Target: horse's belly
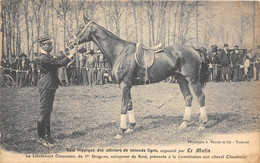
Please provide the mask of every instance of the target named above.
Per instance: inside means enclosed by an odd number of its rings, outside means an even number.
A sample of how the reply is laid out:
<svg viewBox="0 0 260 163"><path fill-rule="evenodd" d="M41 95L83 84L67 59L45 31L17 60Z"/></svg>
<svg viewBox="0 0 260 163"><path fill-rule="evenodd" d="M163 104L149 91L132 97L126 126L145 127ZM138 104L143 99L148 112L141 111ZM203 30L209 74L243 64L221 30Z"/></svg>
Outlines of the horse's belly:
<svg viewBox="0 0 260 163"><path fill-rule="evenodd" d="M133 81L133 85L141 85L150 83L154 83L159 82L165 79L174 73L173 69L169 70L165 69L164 70L160 68L153 68L153 65L152 67L148 69L147 74L145 69L138 67L138 68L134 76Z"/></svg>

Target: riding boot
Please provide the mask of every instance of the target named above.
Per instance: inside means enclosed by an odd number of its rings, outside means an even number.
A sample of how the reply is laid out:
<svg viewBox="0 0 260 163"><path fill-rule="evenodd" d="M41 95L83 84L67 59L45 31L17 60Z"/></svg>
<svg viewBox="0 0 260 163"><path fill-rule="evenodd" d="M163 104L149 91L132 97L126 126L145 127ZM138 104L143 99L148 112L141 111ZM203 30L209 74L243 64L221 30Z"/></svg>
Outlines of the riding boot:
<svg viewBox="0 0 260 163"><path fill-rule="evenodd" d="M37 124L37 130L38 138L42 138L45 139L45 123L40 121L38 121Z"/></svg>
<svg viewBox="0 0 260 163"><path fill-rule="evenodd" d="M45 136L47 140L50 140L51 138L50 123L46 122L45 130L46 128L45 132Z"/></svg>
<svg viewBox="0 0 260 163"><path fill-rule="evenodd" d="M50 122L48 121L46 121L46 127L45 125L46 129L46 131L45 135L46 133L45 137L49 144L49 145L53 145L51 146L56 145L54 144L58 142L58 140L57 139L53 139L51 135L50 124Z"/></svg>

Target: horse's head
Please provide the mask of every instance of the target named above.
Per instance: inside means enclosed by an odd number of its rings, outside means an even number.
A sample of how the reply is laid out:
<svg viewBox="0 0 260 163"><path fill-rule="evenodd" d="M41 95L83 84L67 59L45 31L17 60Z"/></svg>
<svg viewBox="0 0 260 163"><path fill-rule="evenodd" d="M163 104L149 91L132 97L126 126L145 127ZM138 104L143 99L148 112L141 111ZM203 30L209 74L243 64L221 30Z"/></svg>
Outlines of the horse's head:
<svg viewBox="0 0 260 163"><path fill-rule="evenodd" d="M71 49L78 45L83 43L91 41L90 40L91 31L90 27L91 29L91 24L94 22L92 21L84 14L84 20L85 24L82 24L78 26L74 34L70 36L67 42L67 43L70 48Z"/></svg>

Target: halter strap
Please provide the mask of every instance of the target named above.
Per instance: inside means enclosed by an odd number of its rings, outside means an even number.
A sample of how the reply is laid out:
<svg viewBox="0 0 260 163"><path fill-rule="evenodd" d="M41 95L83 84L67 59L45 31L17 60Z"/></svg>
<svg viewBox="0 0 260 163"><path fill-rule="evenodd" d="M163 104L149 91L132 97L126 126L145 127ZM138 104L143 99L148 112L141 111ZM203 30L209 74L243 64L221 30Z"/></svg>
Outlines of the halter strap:
<svg viewBox="0 0 260 163"><path fill-rule="evenodd" d="M83 29L78 35L77 37L76 34L73 34L74 39L76 40L74 44L76 44L77 47L78 45L79 40L78 36L79 36L83 33L84 33L86 29L90 26L91 23L93 23L93 21L89 21Z"/></svg>
<svg viewBox="0 0 260 163"><path fill-rule="evenodd" d="M93 21L89 21L81 32L82 33L88 28L91 23L93 23Z"/></svg>

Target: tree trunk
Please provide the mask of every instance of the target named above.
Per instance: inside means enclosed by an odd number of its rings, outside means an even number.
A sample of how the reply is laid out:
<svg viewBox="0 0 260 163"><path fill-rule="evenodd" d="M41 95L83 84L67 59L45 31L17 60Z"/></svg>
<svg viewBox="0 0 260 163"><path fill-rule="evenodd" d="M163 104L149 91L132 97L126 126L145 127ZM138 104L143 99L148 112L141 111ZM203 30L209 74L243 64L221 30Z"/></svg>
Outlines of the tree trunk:
<svg viewBox="0 0 260 163"><path fill-rule="evenodd" d="M129 40L128 35L128 16L126 11L125 22L125 28L126 40L128 41Z"/></svg>
<svg viewBox="0 0 260 163"><path fill-rule="evenodd" d="M25 3L24 6L24 15L26 28L26 32L27 44L27 52L29 58L30 56L29 52L30 48L29 42L30 40L29 25L28 14L28 1L26 0L23 2Z"/></svg>
<svg viewBox="0 0 260 163"><path fill-rule="evenodd" d="M34 36L33 23L33 18L31 18L31 44L32 42L31 49L31 54L32 54L31 58L33 61L34 57Z"/></svg>
<svg viewBox="0 0 260 163"><path fill-rule="evenodd" d="M256 48L256 44L255 31L255 19L256 15L255 4L257 2L253 1L253 47Z"/></svg>
<svg viewBox="0 0 260 163"><path fill-rule="evenodd" d="M5 36L5 20L6 22L5 15L5 7L3 3L3 0L1 3L1 18L2 22L1 23L1 27L2 41L2 55L5 54L6 56L5 52L5 44L4 46L5 38L4 40ZM7 57L8 60L8 56L5 57Z"/></svg>
<svg viewBox="0 0 260 163"><path fill-rule="evenodd" d="M151 22L149 14L147 14L148 18L149 34L148 32L149 38L149 46L151 47L152 46L151 33Z"/></svg>
<svg viewBox="0 0 260 163"><path fill-rule="evenodd" d="M52 7L51 11L52 13L51 18L52 16L52 35L54 42L54 54L58 54L56 52L56 40L55 33L54 18L54 11L53 6L54 8L54 2L53 1L55 0L52 0L51 3ZM57 21L56 23L58 23Z"/></svg>
<svg viewBox="0 0 260 163"><path fill-rule="evenodd" d="M63 27L64 29L64 49L66 46L66 14L64 12L64 23L63 21L64 25Z"/></svg>
<svg viewBox="0 0 260 163"><path fill-rule="evenodd" d="M137 24L137 18L136 9L136 5L134 1L132 1L132 6L134 18L135 26L135 39L137 43L138 41L138 32L137 27L138 29Z"/></svg>
<svg viewBox="0 0 260 163"><path fill-rule="evenodd" d="M198 26L199 18L198 7L198 3L199 3L197 0L196 5L196 47L197 49L199 45L198 44L199 39L198 38Z"/></svg>
<svg viewBox="0 0 260 163"><path fill-rule="evenodd" d="M138 15L140 15L139 22L140 20L140 27L139 25L140 29L140 41L143 45L143 11L142 13L143 9L143 3L144 2L140 1L140 10L141 8L140 12L142 12Z"/></svg>
<svg viewBox="0 0 260 163"><path fill-rule="evenodd" d="M177 15L178 7L177 5L176 10L174 14L174 23L173 36L173 44L176 44L176 33L177 19Z"/></svg>
<svg viewBox="0 0 260 163"><path fill-rule="evenodd" d="M169 47L170 44L170 36L171 22L171 14L172 10L171 12L172 6L172 4L169 5L168 14L168 27L167 25L168 31L167 32L168 38L167 43Z"/></svg>

